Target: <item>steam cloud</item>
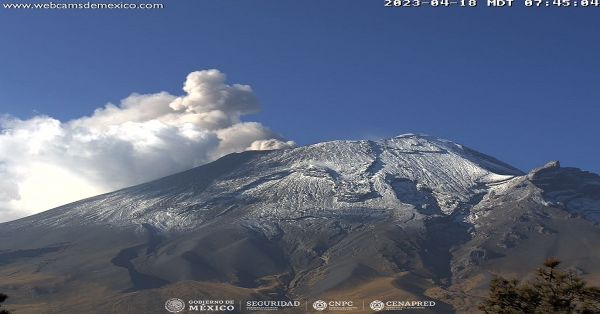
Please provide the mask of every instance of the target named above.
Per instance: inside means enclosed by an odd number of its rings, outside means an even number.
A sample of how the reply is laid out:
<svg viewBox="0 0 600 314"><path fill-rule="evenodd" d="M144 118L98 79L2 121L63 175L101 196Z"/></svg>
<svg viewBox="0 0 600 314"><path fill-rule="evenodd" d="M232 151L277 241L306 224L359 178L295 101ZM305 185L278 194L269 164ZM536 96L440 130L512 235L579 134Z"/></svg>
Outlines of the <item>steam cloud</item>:
<svg viewBox="0 0 600 314"><path fill-rule="evenodd" d="M96 110L91 116L63 122L47 116L39 116L26 120L5 116L0 117L0 212L0 221L7 221L35 213L83 198L151 180L209 162L229 153L250 150L280 149L294 146L294 142L286 141L258 122L241 122L242 115L259 112L260 106L250 86L236 84L228 85L224 74L217 70L196 71L188 75L183 88L185 95L177 97L166 92L154 94L133 94L122 100L119 105L109 104Z"/></svg>

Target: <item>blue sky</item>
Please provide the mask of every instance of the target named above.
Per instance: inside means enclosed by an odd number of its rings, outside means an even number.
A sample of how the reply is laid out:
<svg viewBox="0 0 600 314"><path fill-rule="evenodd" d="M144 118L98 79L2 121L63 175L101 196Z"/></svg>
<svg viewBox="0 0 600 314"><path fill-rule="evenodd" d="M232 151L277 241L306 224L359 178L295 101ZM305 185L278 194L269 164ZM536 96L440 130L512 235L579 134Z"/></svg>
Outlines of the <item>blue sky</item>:
<svg viewBox="0 0 600 314"><path fill-rule="evenodd" d="M87 115L108 102L116 102L133 92L148 93L165 90L178 96L186 74L195 70L215 68L227 73L229 82L251 84L264 110L246 119L260 122L278 133L303 145L326 140L376 138L411 132L429 134L453 140L494 156L525 170L541 165L551 159L599 173L600 95L600 22L598 8L461 8L383 8L383 1L335 0L322 1L256 0L247 1L165 0L166 9L157 11L0 11L0 112L24 118L43 113L64 121Z"/></svg>

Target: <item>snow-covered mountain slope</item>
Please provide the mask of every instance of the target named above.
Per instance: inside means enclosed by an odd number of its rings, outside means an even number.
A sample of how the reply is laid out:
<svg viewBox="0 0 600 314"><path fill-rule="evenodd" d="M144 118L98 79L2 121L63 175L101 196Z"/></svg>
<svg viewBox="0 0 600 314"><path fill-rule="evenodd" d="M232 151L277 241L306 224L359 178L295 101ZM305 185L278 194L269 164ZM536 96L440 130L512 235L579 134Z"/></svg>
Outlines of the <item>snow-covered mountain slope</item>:
<svg viewBox="0 0 600 314"><path fill-rule="evenodd" d="M598 175L569 167L563 169L558 161L552 161L542 167L534 169L525 176L518 176L498 184L492 184L483 199L471 209L468 221L477 225L478 219L489 214L507 203L519 202L525 200L530 200L536 203L540 208L555 207L560 208L575 216L580 216L589 221L600 223L600 179Z"/></svg>
<svg viewBox="0 0 600 314"><path fill-rule="evenodd" d="M345 300L351 294L358 300L383 299L382 292L391 300L436 300L435 313L473 313L494 274L525 277L550 256L557 257L596 286L600 272L599 227L600 176L573 168L562 168L556 161L526 174L495 159L449 141L422 135L404 135L377 141L337 141L278 151L252 151L228 155L214 162L155 181L73 203L12 222L0 224L0 290L10 295L19 313L131 313L132 308L141 313L164 313L164 300L192 293L188 299L208 298L313 300L325 298Z"/></svg>
<svg viewBox="0 0 600 314"><path fill-rule="evenodd" d="M355 211L386 210L400 220L435 215L448 215L472 206L477 198L486 194L491 187L523 174L520 170L458 144L430 136L408 134L389 139L374 141L333 141L292 149L263 152L248 152L227 156L213 163L155 181L67 205L11 223L14 227L32 225L59 226L67 224L109 224L122 226L136 224L149 224L161 230L192 228L235 208L244 208L241 220L266 219L293 219L318 215L334 215Z"/></svg>

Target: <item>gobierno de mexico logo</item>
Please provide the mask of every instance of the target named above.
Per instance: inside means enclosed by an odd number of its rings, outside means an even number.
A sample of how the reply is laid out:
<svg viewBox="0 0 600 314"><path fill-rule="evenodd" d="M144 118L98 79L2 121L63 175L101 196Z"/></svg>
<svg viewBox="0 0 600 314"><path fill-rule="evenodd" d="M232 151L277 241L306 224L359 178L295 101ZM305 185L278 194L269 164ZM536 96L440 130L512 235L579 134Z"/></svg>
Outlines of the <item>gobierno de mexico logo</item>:
<svg viewBox="0 0 600 314"><path fill-rule="evenodd" d="M173 313L178 313L184 310L185 308L185 302L182 300L178 298L170 298L172 299L168 299L165 303L165 308L168 312Z"/></svg>

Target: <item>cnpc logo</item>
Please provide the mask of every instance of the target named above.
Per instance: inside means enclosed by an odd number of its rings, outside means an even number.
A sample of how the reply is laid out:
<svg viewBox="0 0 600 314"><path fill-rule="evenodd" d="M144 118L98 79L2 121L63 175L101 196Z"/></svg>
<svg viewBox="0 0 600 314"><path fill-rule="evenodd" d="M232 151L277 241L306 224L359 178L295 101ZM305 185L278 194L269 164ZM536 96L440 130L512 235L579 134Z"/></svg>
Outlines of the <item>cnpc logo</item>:
<svg viewBox="0 0 600 314"><path fill-rule="evenodd" d="M323 311L327 309L333 311L343 311L356 310L359 308L353 304L355 302L348 300L332 300L328 301L318 300L312 303L312 305L315 310L319 311Z"/></svg>
<svg viewBox="0 0 600 314"><path fill-rule="evenodd" d="M318 300L314 302L313 303L313 308L318 311L322 311L326 309L328 305L326 304L328 303L322 300Z"/></svg>

